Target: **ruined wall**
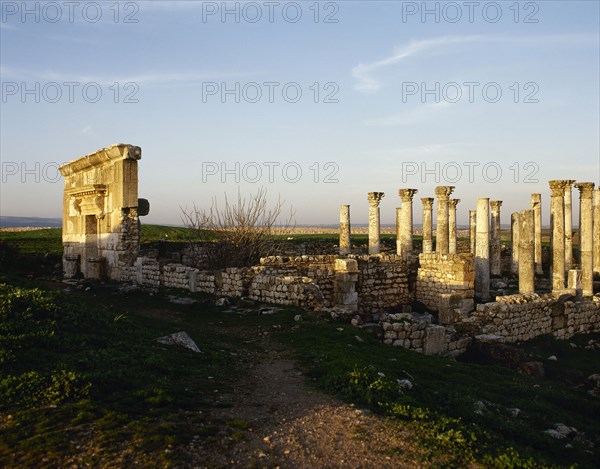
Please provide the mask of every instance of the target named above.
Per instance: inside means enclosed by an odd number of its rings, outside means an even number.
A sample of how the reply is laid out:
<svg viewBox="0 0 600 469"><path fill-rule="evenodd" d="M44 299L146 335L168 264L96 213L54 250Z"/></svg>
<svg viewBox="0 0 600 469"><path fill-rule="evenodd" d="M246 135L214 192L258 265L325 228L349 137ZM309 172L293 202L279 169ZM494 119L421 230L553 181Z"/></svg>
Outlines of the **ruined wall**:
<svg viewBox="0 0 600 469"><path fill-rule="evenodd" d="M504 342L512 342L525 341L544 334L551 334L560 339L567 339L578 333L584 333L600 331L600 296L596 295L592 299L581 302L565 301L560 301L550 295L540 296L536 294L526 295L518 294L502 297L498 297L496 302L479 305L469 321L479 326L483 334L489 334L501 337Z"/></svg>
<svg viewBox="0 0 600 469"><path fill-rule="evenodd" d="M472 341L471 337L457 335L454 328L432 324L428 318L415 320L411 314L403 313L396 314L382 314L379 319L383 332L383 342L389 345L398 346L421 353L432 355L464 352Z"/></svg>
<svg viewBox="0 0 600 469"><path fill-rule="evenodd" d="M63 265L67 277L74 277L80 272L87 278L99 278L106 276L115 280L121 280L123 270L133 265L136 260L139 242L138 221L138 182L137 163L141 156L141 148L130 145L121 144L114 145L65 164L59 168L64 178L63 209Z"/></svg>
<svg viewBox="0 0 600 469"><path fill-rule="evenodd" d="M317 310L325 305L319 286L314 283L312 278L299 275L290 275L296 272L292 267L285 268L278 265L274 266L257 266L245 268L228 268L221 271L203 271L178 263L160 261L154 258L146 257L139 257L133 266L129 266L123 270L122 280L143 286L177 288L188 290L194 292L202 292L220 296L247 297L254 300L278 304L299 306Z"/></svg>
<svg viewBox="0 0 600 469"><path fill-rule="evenodd" d="M298 243L292 240L283 240L279 241L267 242L265 250L269 253L269 258L295 258L304 256L319 257L319 256L336 255L339 249L338 245L329 241L321 241L317 240ZM173 243L159 242L159 249L161 257L168 257L176 259L184 264L196 267L202 269L206 269L210 268L210 252L214 247L214 243L206 242L199 242L182 245L184 243Z"/></svg>
<svg viewBox="0 0 600 469"><path fill-rule="evenodd" d="M458 295L460 299L464 300L464 307L467 308L473 304L474 292L474 266L473 255L469 253L451 254L426 253L419 255L419 267L417 272L416 289L416 300L422 303L432 310L438 311L444 294Z"/></svg>
<svg viewBox="0 0 600 469"><path fill-rule="evenodd" d="M305 255L301 256L271 256L260 259L261 266L267 267L272 274L303 277L309 278L313 283L317 285L323 298L324 306L331 307L334 303L335 277L336 279L335 265L336 255L328 255L314 256Z"/></svg>
<svg viewBox="0 0 600 469"><path fill-rule="evenodd" d="M373 256L348 256L349 259L355 259L358 264L358 281L356 287L358 295L358 309L362 311L376 311L404 304L409 304L412 298L409 288L409 263L405 262L401 256L380 254Z"/></svg>

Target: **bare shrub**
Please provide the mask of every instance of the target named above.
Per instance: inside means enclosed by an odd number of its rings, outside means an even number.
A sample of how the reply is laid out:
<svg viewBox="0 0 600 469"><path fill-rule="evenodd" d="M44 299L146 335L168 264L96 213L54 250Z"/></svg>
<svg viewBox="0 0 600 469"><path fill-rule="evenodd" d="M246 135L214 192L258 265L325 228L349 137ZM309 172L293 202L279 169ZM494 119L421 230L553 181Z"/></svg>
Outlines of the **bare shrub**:
<svg viewBox="0 0 600 469"><path fill-rule="evenodd" d="M273 205L269 207L266 188L261 188L254 194L244 198L238 188L237 200L232 203L225 193L223 204L219 205L217 198L213 197L211 207L207 209L200 209L195 203L192 209L181 208L183 224L194 231L198 242L210 242L209 246L198 249L194 245L190 246L190 252L197 255L197 263L208 262L211 268L239 267L255 265L261 257L268 255L276 246L277 241L272 237L276 234L282 235L290 232L294 213L291 207L289 215L280 223L285 203L279 196Z"/></svg>

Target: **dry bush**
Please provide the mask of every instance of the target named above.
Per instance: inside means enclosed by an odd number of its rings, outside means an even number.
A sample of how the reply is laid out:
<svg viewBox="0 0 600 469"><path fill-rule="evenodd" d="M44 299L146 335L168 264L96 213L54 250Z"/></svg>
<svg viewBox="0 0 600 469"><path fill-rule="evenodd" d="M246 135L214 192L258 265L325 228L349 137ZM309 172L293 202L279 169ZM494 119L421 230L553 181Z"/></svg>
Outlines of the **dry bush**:
<svg viewBox="0 0 600 469"><path fill-rule="evenodd" d="M209 241L211 245L200 250L191 246L190 252L198 254L198 264L207 261L211 268L238 267L256 265L260 258L269 254L276 242L273 238L275 231L280 235L290 231L294 214L292 207L288 216L280 223L285 203L278 195L277 201L270 207L268 203L266 188L261 188L254 194L244 198L238 189L237 200L232 203L225 193L223 204L219 205L217 198L213 197L211 206L208 210L199 208L194 204L193 209L181 208L183 224L195 232L197 241Z"/></svg>

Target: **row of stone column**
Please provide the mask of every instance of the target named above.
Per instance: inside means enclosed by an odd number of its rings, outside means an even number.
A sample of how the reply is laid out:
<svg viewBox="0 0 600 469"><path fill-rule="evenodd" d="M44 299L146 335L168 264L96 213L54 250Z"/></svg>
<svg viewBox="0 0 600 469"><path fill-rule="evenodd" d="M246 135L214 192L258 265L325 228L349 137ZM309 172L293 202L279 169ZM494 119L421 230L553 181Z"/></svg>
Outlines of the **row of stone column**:
<svg viewBox="0 0 600 469"><path fill-rule="evenodd" d="M579 221L579 245L580 255L579 270L581 270L581 288L583 296L593 296L593 275L595 271L600 273L600 192L594 189L594 182L584 182L576 183L572 180L551 180L549 184L551 192L551 229L552 263L551 267L552 287L553 291L560 293L565 287L565 276L572 268L572 229L571 210L572 206L571 189L573 185L578 189L580 194Z"/></svg>
<svg viewBox="0 0 600 469"><path fill-rule="evenodd" d="M539 275L543 274L542 263L542 231L541 208L541 194L531 194L530 205L532 208L534 219L534 264L535 274ZM520 213L516 212L511 215L511 228L512 246L511 271L514 275L519 273L519 258L520 252L519 248L520 230Z"/></svg>
<svg viewBox="0 0 600 469"><path fill-rule="evenodd" d="M491 201L487 198L478 198L476 211L469 211L470 231L470 248L475 257L476 281L476 292L482 300L489 296L489 275L501 275L500 209L502 201ZM533 292L535 274L542 274L542 247L541 194L532 194L530 203L531 209L511 214L512 242L512 271L519 276L519 288L522 293ZM552 280L553 290L563 290L565 285L565 274L572 266L571 188L575 181L571 180L550 181L551 196L552 256ZM594 191L594 183L580 183L574 185L580 190L580 245L583 295L591 295L593 290L593 272L600 272L600 189ZM435 192L438 200L436 253L457 253L456 230L456 207L461 199L450 199L454 186L437 186ZM417 189L400 189L399 194L403 204L396 213L397 254L405 256L412 252L413 236L413 199ZM384 192L370 192L368 196L369 204L369 254L380 253L380 218L379 203L384 196ZM423 212L423 253L433 252L432 223L433 198L422 198ZM351 248L349 206L343 205L340 211L340 254L348 254Z"/></svg>
<svg viewBox="0 0 600 469"><path fill-rule="evenodd" d="M438 201L437 222L436 252L444 254L457 253L456 226L456 207L461 199L449 199L450 194L454 191L454 186L439 186L435 190ZM396 209L396 220L397 254L405 257L412 252L413 238L413 198L418 189L399 189L399 195L403 205ZM368 192L369 205L368 246L368 254L378 254L380 250L380 213L379 204L385 194L381 192ZM433 252L432 220L433 198L422 198L423 210L423 253ZM349 205L342 205L340 209L340 254L344 255L349 253L351 249L350 234L350 220Z"/></svg>

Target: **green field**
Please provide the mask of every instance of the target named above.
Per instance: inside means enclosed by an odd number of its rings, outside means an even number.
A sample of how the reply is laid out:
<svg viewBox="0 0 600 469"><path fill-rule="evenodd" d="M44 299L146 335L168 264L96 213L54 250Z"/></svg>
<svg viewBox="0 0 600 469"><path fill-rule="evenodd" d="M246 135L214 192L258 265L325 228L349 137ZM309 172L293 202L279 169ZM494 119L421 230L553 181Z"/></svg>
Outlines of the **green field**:
<svg viewBox="0 0 600 469"><path fill-rule="evenodd" d="M600 403L583 384L587 375L600 372L597 350L583 348L591 338L600 341L600 334L577 337L567 343L543 337L519 347L522 352L543 363L547 370L544 380L525 376L509 368L426 356L384 345L364 331L322 316L288 308L269 316L258 315L259 304L248 307L256 313L235 314L216 307L211 296L177 291L142 292L118 295L110 285L93 286L89 292L50 281L42 265L32 276L23 274L21 264L3 262L0 276L0 467L41 467L70 465L111 467L136 464L146 467L187 467L185 447L195 438L218 450L225 435L232 446L252 431L240 419L213 420L205 416L220 403L217 395L233 392L256 360L270 353L270 347L284 347L318 389L386 417L411 431L422 458L422 467L572 467L591 468L600 466ZM8 254L22 260L47 254L60 235L56 229L42 234L27 232L0 236L22 252ZM155 338L182 330L187 331L204 353L200 354L156 343ZM578 437L557 441L543 432L560 422L577 429ZM177 305L166 300L169 294L194 297L199 303L189 306ZM155 228L151 237L186 235L166 228ZM415 385L410 389L398 387L396 379L408 379ZM255 337L269 330L269 341L241 340ZM305 320L298 324L293 316L302 313ZM133 460L120 460L125 451ZM557 355L558 361L547 360L550 355Z"/></svg>

